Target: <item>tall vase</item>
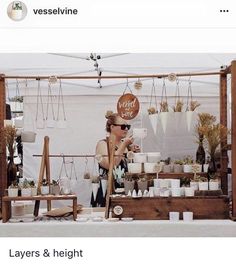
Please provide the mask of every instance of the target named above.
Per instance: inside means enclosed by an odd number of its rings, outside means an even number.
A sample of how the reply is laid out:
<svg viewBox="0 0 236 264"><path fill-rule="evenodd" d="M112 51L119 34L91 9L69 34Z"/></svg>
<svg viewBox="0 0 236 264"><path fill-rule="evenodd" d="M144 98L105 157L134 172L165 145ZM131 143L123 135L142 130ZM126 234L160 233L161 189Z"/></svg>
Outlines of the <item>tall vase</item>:
<svg viewBox="0 0 236 264"><path fill-rule="evenodd" d="M200 137L199 144L196 154L196 162L202 165L202 167L204 163L205 165L205 151L203 145L203 139L204 138Z"/></svg>
<svg viewBox="0 0 236 264"><path fill-rule="evenodd" d="M7 167L7 186L10 186L12 183L13 182L17 180L16 173L17 175L17 169L15 164L14 163L14 158L12 157L10 157L9 160Z"/></svg>
<svg viewBox="0 0 236 264"><path fill-rule="evenodd" d="M209 164L208 173L210 175L214 175L217 171L216 165L215 156L214 154L211 154L211 159Z"/></svg>

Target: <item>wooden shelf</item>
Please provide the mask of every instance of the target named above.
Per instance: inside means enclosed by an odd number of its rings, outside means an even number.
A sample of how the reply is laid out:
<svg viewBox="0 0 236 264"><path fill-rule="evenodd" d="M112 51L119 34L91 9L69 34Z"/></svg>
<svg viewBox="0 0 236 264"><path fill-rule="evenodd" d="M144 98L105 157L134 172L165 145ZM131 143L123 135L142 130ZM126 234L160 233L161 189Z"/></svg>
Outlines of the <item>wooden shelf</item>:
<svg viewBox="0 0 236 264"><path fill-rule="evenodd" d="M176 179L185 177L188 178L192 178L194 177L194 173L165 173L162 172L158 173L158 178L164 179L167 178L167 179L170 178ZM153 178L151 179L156 178L157 174L155 173L126 173L125 176L129 178L132 177L137 178L142 177ZM207 177L207 173L196 173L199 175Z"/></svg>
<svg viewBox="0 0 236 264"><path fill-rule="evenodd" d="M11 202L14 201L29 201L27 200L35 201L34 216L38 216L40 201L45 200L43 201L62 200L72 200L73 204L73 219L76 220L77 216L77 196L73 194L69 195L56 195L58 196L52 195L40 195L27 197L17 196L19 197L14 197L4 196L2 199L2 222L5 223L11 218Z"/></svg>

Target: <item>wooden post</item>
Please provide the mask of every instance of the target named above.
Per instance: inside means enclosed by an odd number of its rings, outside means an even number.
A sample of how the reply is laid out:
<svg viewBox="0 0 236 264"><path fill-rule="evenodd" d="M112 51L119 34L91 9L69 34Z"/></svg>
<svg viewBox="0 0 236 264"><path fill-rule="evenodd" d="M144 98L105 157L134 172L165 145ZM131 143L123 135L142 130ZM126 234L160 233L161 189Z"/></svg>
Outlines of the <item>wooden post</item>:
<svg viewBox="0 0 236 264"><path fill-rule="evenodd" d="M226 127L227 127L227 75L223 70L220 76L220 92L219 90L220 98L220 124ZM221 166L220 172L221 176L221 181L223 194L227 195L228 193L228 186L227 171L228 165L227 146L227 137L226 140L222 142L221 143L221 158L220 162Z"/></svg>
<svg viewBox="0 0 236 264"><path fill-rule="evenodd" d="M232 157L231 161L232 169L232 218L236 220L236 61L232 61L231 66L231 114L231 144L232 142L231 149L231 153Z"/></svg>
<svg viewBox="0 0 236 264"><path fill-rule="evenodd" d="M1 206L2 209L2 198L4 194L4 190L7 188L7 184L6 161L6 147L4 138L2 134L1 130L4 126L4 119L6 119L6 107L5 88L5 76L2 74L0 74L0 188Z"/></svg>

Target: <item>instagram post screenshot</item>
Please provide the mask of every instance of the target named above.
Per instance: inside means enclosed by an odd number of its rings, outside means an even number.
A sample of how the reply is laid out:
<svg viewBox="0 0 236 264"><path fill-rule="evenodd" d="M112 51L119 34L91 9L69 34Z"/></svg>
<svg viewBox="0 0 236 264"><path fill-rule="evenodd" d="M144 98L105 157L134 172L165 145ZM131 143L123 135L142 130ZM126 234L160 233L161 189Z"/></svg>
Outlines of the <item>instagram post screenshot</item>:
<svg viewBox="0 0 236 264"><path fill-rule="evenodd" d="M232 261L236 234L236 11L236 3L231 0L222 1L152 0L144 1L78 0L24 1L0 0L0 240L1 264L49 263L53 262L67 264L116 264L157 262L183 264L191 262L198 263L210 261L216 264Z"/></svg>

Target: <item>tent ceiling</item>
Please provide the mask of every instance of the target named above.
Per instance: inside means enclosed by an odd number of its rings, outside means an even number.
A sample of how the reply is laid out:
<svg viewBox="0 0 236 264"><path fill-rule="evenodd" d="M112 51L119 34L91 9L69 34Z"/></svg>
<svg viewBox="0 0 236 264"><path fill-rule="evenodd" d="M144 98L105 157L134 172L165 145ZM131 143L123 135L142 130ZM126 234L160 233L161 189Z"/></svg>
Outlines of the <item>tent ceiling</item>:
<svg viewBox="0 0 236 264"><path fill-rule="evenodd" d="M115 54L107 53L108 54L101 53L93 54L102 58L95 60L90 58L91 54L79 53L63 53L59 54L49 53L51 54L43 53L45 54L36 53L32 54L28 53L20 53L18 54L0 54L0 72L9 75L77 75L96 76L101 71L103 75L151 74L178 72L196 72L219 71L221 66L228 65L236 58L236 54L218 54L196 53L192 54L186 53L182 54L166 53L119 53ZM63 85L79 93L94 94L98 93L103 94L108 94L119 93L125 89L126 80L120 79L111 79L107 80L101 80L101 87L97 80L64 80ZM218 94L219 80L219 76L209 76L203 77L192 77L192 86L197 94L205 93L207 88L208 94L213 95ZM152 80L143 80L144 89L140 92L144 94L149 94L152 83ZM188 86L188 78L182 77L179 82L184 86ZM14 89L15 84L15 80L9 80L9 87ZM175 83L168 82L168 86L174 91ZM158 80L157 83L160 87L162 84L162 80ZM129 80L131 88L135 80Z"/></svg>

